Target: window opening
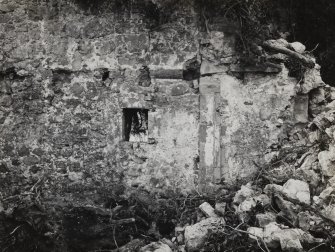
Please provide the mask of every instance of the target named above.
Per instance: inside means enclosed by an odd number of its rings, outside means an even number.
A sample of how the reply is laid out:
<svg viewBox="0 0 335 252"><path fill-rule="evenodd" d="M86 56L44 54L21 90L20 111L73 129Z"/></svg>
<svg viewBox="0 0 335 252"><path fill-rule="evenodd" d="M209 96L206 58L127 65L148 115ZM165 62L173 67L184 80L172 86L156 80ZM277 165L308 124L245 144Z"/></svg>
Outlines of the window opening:
<svg viewBox="0 0 335 252"><path fill-rule="evenodd" d="M130 108L124 108L123 111L123 139L124 141L135 142L147 142L148 140L148 109Z"/></svg>

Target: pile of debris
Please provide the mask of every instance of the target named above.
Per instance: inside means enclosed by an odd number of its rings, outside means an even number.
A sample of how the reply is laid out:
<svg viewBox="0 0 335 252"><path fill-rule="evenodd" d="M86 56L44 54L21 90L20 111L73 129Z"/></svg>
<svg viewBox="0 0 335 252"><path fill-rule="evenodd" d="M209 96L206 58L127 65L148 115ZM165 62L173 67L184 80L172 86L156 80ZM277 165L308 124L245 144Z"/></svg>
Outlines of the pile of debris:
<svg viewBox="0 0 335 252"><path fill-rule="evenodd" d="M257 185L250 183L243 185L230 202L217 202L213 208L207 201L199 205L198 222L193 225L176 226L174 236L170 239L166 238L143 247L138 251L147 252L154 251L159 252L186 251L190 252L195 251L319 251L331 251L334 242L335 228L335 205L330 201L335 190L331 186L322 191L320 195L312 197L308 183L302 180L290 179L284 185L272 184L267 184L263 190ZM131 245L133 249L134 241L117 251L131 251L126 249Z"/></svg>
<svg viewBox="0 0 335 252"><path fill-rule="evenodd" d="M333 191L328 188L312 199L308 183L300 180L290 179L283 186L275 184L268 184L262 191L258 186L251 183L242 186L230 203L224 202L217 202L213 208L207 201L200 205L199 221L193 225L179 226L175 227L175 234L172 239L163 239L143 247L138 251L159 251L163 252L176 251L280 251L317 251L325 251L332 246L335 223L335 212L333 206L324 204L329 200ZM122 249L117 251L131 251Z"/></svg>

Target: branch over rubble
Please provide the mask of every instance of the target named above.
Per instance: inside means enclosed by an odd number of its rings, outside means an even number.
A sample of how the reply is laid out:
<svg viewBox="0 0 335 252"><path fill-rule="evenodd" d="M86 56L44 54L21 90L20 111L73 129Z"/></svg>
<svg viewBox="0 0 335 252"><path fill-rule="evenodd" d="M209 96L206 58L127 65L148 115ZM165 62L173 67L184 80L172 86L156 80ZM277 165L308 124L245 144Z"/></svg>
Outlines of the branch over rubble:
<svg viewBox="0 0 335 252"><path fill-rule="evenodd" d="M268 40L264 42L263 42L262 46L267 49L269 49L292 57L298 60L304 65L307 67L312 68L314 68L315 64L315 62L311 59L301 54L289 49L290 48L285 47L285 44L281 43L277 43L277 41L275 40Z"/></svg>
<svg viewBox="0 0 335 252"><path fill-rule="evenodd" d="M320 210L313 206L307 204L297 199L295 199L282 192L278 191L274 192L274 195L277 195L290 202L294 204L299 205L304 209L312 212L321 218L326 222L330 224L331 226L335 227L335 222L331 219L324 215Z"/></svg>

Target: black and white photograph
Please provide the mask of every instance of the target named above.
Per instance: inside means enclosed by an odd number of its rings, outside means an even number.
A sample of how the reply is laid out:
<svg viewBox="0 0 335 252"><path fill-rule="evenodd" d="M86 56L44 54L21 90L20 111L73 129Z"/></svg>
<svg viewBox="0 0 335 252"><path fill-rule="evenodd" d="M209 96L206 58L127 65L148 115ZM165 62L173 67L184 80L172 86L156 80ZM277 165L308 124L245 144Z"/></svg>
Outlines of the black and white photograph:
<svg viewBox="0 0 335 252"><path fill-rule="evenodd" d="M0 252L335 252L335 0L0 0Z"/></svg>

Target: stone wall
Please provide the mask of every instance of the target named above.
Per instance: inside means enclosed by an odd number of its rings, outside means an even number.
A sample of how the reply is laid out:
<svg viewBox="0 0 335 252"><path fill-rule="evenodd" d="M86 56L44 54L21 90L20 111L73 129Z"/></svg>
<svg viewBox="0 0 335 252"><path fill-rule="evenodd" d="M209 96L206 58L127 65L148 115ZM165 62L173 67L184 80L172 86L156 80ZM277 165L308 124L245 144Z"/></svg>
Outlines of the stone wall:
<svg viewBox="0 0 335 252"><path fill-rule="evenodd" d="M40 177L47 176L46 187L66 192L70 186L83 185L111 186L121 182L130 187L179 192L188 192L205 188L213 188L223 178L234 183L235 179L248 177L256 171L257 163L263 162L267 149L286 137L289 130L297 123L307 123L306 99L296 96L296 79L289 77L284 66L261 65L255 68L244 68L240 66L235 48L236 27L225 20L216 24L210 32L199 29L197 15L193 9L182 9L166 23L153 28L142 7L137 5L132 9L101 12L95 12L83 9L79 2L2 0L0 4L0 67L1 71L0 118L1 138L0 145L1 171L3 180L12 173L31 178L34 184ZM148 142L129 142L123 140L123 108L148 108ZM11 190L21 190L19 182Z"/></svg>

